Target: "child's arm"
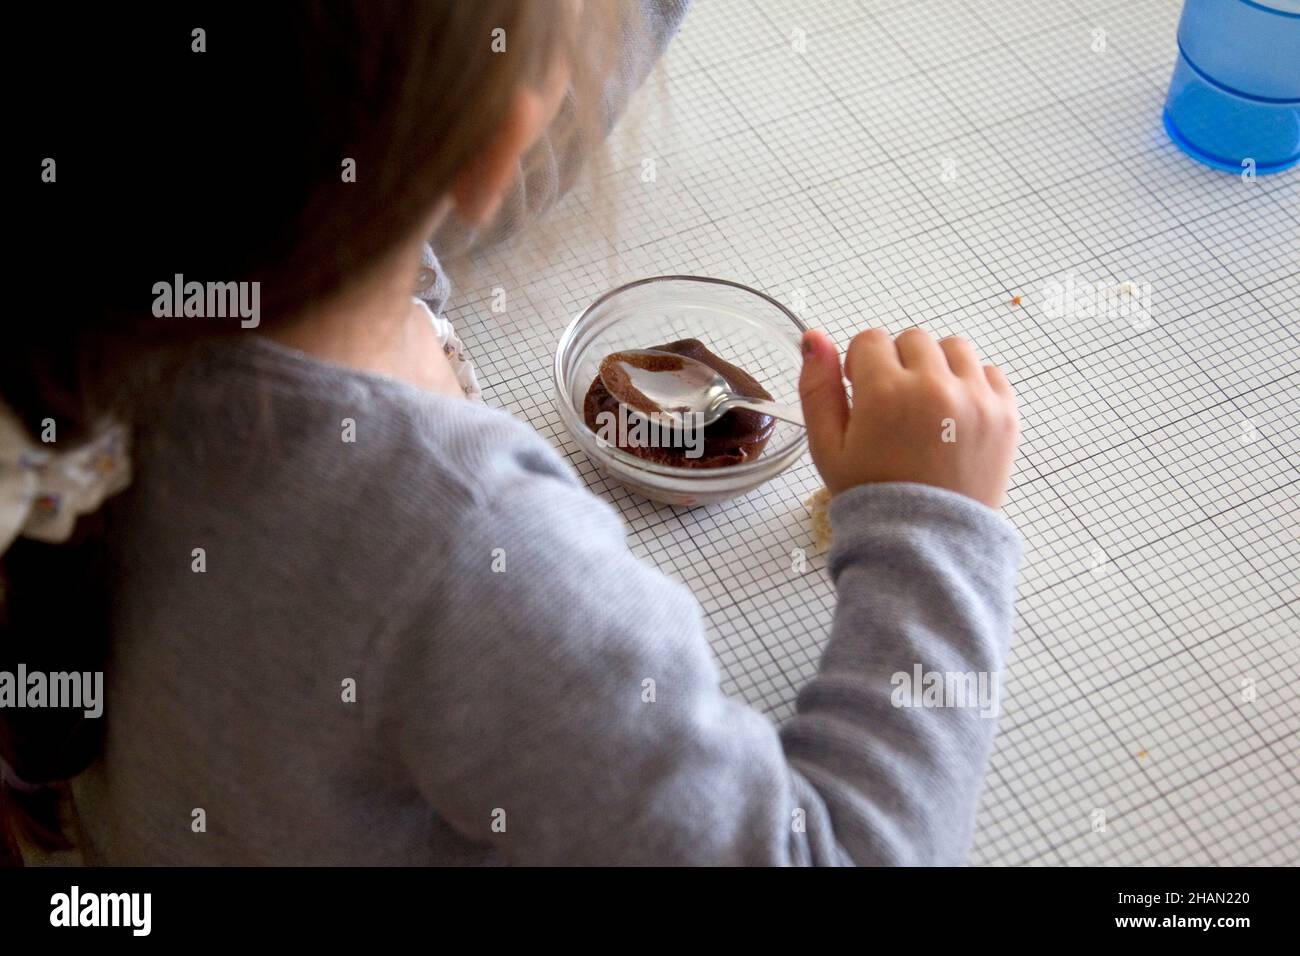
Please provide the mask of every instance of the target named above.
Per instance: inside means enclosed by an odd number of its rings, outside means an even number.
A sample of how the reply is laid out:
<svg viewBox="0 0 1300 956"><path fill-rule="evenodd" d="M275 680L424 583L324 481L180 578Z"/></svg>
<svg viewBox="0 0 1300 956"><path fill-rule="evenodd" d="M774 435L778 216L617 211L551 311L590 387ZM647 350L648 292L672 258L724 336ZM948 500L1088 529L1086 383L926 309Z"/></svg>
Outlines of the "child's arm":
<svg viewBox="0 0 1300 956"><path fill-rule="evenodd" d="M831 814L838 842L857 863L960 864L965 860L1000 703L999 680L1012 630L1012 595L1020 543L1009 523L978 503L947 491L913 483L858 486L837 496L830 507L834 538L828 564L839 596L830 641L823 654L818 675L799 691L798 716L781 730L786 756L820 793ZM933 674L961 681L966 706L911 706L927 694L926 679ZM939 695L957 684L939 685Z"/></svg>
<svg viewBox="0 0 1300 956"><path fill-rule="evenodd" d="M834 473L832 572L840 595L833 632L818 675L800 692L798 716L782 728L720 692L698 605L689 592L630 555L617 514L584 491L544 443L513 422L467 443L458 455L479 479L452 552L428 556L439 568L393 647L382 649L381 719L392 724L401 762L426 800L456 830L522 863L960 863L964 857L995 723L980 707L895 707L896 674L943 672L993 676L1001 670L1009 633L1018 540L1007 521L961 491L898 482L858 485L852 476L873 456L851 457L822 419L839 396L817 376L840 368L828 341L816 340L806 360L805 407L814 420L818 462ZM939 441L943 417L956 418L957 438L944 479L959 487L968 479L988 489L1015 441L1010 400L946 370L912 371L869 341L852 349L850 363L859 398L852 416L866 416L868 391L878 403L864 429L917 416L912 435L895 436L899 458L948 454L928 448L927 434ZM909 340L906 352L934 362L939 345ZM840 425L849 436L859 423L845 419Z"/></svg>

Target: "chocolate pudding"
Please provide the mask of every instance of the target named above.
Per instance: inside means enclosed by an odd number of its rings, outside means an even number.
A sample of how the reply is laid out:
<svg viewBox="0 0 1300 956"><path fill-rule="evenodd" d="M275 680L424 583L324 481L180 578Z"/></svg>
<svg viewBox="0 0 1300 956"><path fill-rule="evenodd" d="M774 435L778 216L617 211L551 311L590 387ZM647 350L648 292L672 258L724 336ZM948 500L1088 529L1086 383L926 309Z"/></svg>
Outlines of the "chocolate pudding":
<svg viewBox="0 0 1300 956"><path fill-rule="evenodd" d="M620 439L610 443L631 454L656 463L688 468L718 468L758 458L775 428L775 419L771 416L749 410L732 409L702 430L702 452L696 457L690 456L688 448L653 446ZM705 364L718 373L736 394L769 401L773 398L750 374L715 355L698 339L691 338L649 347L653 350L678 354ZM619 416L619 403L597 375L584 398L584 422L594 432L600 433L601 415Z"/></svg>

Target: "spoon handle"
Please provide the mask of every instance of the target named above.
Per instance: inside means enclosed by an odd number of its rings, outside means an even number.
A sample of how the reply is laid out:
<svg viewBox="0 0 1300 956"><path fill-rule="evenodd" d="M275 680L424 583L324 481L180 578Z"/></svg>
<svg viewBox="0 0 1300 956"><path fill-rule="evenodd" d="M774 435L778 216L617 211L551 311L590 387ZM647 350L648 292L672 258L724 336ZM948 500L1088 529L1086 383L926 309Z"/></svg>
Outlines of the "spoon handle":
<svg viewBox="0 0 1300 956"><path fill-rule="evenodd" d="M740 408L771 416L805 427L805 421L801 407L740 396L734 396L728 398L724 405L726 409Z"/></svg>

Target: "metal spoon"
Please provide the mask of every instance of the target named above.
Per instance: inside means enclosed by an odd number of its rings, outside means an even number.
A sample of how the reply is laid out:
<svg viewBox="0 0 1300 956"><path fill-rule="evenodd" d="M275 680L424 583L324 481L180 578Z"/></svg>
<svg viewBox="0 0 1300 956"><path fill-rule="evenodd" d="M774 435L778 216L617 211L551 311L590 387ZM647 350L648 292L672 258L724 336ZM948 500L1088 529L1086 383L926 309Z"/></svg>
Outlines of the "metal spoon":
<svg viewBox="0 0 1300 956"><path fill-rule="evenodd" d="M802 426L806 425L800 407L739 395L732 391L723 377L707 365L689 357L660 350L642 349L616 352L604 357L600 367L600 379L613 397L641 415L681 426L685 415L699 415L702 427L711 424L731 409L746 409L775 417Z"/></svg>

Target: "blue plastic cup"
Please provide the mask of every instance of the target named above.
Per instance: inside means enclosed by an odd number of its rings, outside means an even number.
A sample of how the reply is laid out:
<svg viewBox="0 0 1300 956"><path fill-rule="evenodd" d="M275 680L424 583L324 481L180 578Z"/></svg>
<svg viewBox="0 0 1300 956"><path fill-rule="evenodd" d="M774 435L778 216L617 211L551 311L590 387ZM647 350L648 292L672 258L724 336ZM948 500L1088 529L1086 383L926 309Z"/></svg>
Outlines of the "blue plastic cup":
<svg viewBox="0 0 1300 956"><path fill-rule="evenodd" d="M1165 128L1178 147L1205 165L1240 173L1253 163L1256 174L1279 172L1300 162L1300 0L1186 0L1178 28L1178 52L1163 116Z"/></svg>

